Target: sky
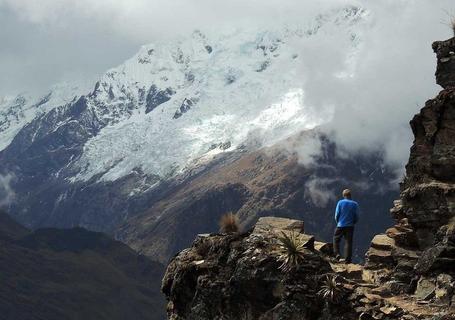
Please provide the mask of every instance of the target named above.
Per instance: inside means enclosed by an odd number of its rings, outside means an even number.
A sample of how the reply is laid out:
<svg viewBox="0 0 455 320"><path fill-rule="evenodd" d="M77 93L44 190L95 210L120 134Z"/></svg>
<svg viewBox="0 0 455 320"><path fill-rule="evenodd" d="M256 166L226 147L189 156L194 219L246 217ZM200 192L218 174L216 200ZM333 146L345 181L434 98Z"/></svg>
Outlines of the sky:
<svg viewBox="0 0 455 320"><path fill-rule="evenodd" d="M273 23L298 22L325 10L347 4L360 5L371 12L370 26L363 36L363 44L356 58L354 77L335 77L339 65L347 61L345 44L334 35L314 43L308 42L301 50L304 62L301 70L305 101L316 112L331 109L335 117L324 128L346 152L365 152L383 147L388 161L401 169L407 158L412 138L408 123L414 113L439 90L434 81L435 59L431 47L432 41L448 38L453 35L448 23L455 14L455 2L451 0L322 0L318 1L296 0L93 0L0 0L0 96L26 91L41 92L56 82L95 79L108 69L121 63L138 51L141 45L183 34L189 34L194 28L213 31L226 26L267 26Z"/></svg>
<svg viewBox="0 0 455 320"><path fill-rule="evenodd" d="M195 28L212 29L225 25L262 24L266 25L272 21L296 21L325 8L346 3L361 3L362 5L382 8L385 20L391 18L399 7L408 7L413 13L408 15L402 23L418 24L416 30L423 24L427 32L436 38L446 36L451 13L455 13L455 6L451 0L386 0L376 1L372 0L358 1L332 0L315 1L303 0L232 0L228 1L214 0L74 0L0 0L0 95L8 95L24 91L42 91L56 82L95 78L109 68L119 64L136 52L140 45L150 43L159 38L164 38L186 33ZM423 36L419 33L408 34L408 39L402 39L403 46Z"/></svg>
<svg viewBox="0 0 455 320"><path fill-rule="evenodd" d="M121 63L135 53L141 45L186 33L198 28L211 29L226 25L250 23L255 24L265 23L277 13L276 8L285 18L297 2L293 0L284 5L279 1L273 0L266 2L253 0L249 1L232 0L228 1L206 0L75 0L0 0L0 86L0 95L9 95L25 91L39 92L48 88L55 82L94 79L108 69Z"/></svg>

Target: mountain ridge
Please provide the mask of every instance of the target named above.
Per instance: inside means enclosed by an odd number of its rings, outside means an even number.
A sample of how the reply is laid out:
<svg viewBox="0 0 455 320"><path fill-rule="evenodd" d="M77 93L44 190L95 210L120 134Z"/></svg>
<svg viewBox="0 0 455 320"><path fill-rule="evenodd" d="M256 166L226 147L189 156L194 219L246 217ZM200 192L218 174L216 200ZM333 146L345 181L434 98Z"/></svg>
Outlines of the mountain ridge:
<svg viewBox="0 0 455 320"><path fill-rule="evenodd" d="M0 272L2 276L2 285L0 289L0 310L2 319L8 320L27 319L131 319L163 319L163 299L158 289L163 266L143 256L137 254L123 243L113 240L101 233L96 233L80 228L62 230L52 228L30 231L16 223L4 213L0 213L0 262Z"/></svg>

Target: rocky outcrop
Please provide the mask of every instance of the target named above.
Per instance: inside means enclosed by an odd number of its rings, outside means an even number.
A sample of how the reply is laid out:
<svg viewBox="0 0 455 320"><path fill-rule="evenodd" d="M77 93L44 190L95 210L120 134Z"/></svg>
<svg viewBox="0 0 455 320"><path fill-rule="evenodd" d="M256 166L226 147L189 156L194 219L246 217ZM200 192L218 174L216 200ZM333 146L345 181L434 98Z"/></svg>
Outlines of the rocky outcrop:
<svg viewBox="0 0 455 320"><path fill-rule="evenodd" d="M406 169L406 176L401 185L400 199L396 201L391 213L396 222L395 226L387 230L386 234L374 239L366 257L366 276L370 281L386 287L396 294L405 293L413 294L424 303L437 303L453 309L455 299L452 295L454 285L455 267L455 87L455 73L454 62L455 38L445 41L432 44L438 59L438 65L436 74L437 82L445 88L437 97L426 102L425 106L410 122L415 137Z"/></svg>
<svg viewBox="0 0 455 320"><path fill-rule="evenodd" d="M437 84L441 85L444 89L455 85L455 37L446 41L437 41L433 43L433 49L437 55L437 65L436 78Z"/></svg>
<svg viewBox="0 0 455 320"><path fill-rule="evenodd" d="M388 288L363 279L368 272L361 265L340 263L331 256L330 244L315 241L314 237L304 233L302 221L282 218L265 217L260 218L254 229L242 234L202 234L198 236L191 247L184 250L172 260L167 269L162 285L162 289L168 300L167 310L169 319L175 320L252 319L266 320L283 319L301 320L316 319L426 319L434 315L439 315L441 319L449 319L448 308L444 305L428 306L419 304L418 297L438 294L445 301L449 299L453 289L450 275L440 275L434 284L431 279L423 279L419 282L416 296L402 294L396 295ZM281 233L296 234L303 246L303 260L296 269L289 271L283 270L279 247ZM373 242L377 250L389 249L393 244L386 235L378 235ZM377 256L377 262L385 258Z"/></svg>
<svg viewBox="0 0 455 320"><path fill-rule="evenodd" d="M313 241L306 241L305 262L296 272L287 273L280 270L276 252L277 248L277 232L292 229L301 231L301 223L297 223L298 228L291 227L295 220L268 218L269 221L260 221L254 230L243 234L211 235L199 235L191 248L184 250L170 263L163 281L163 291L169 299L168 308L169 319L315 319L326 312L323 299L319 299L318 292L327 272L331 271L330 265L314 247Z"/></svg>

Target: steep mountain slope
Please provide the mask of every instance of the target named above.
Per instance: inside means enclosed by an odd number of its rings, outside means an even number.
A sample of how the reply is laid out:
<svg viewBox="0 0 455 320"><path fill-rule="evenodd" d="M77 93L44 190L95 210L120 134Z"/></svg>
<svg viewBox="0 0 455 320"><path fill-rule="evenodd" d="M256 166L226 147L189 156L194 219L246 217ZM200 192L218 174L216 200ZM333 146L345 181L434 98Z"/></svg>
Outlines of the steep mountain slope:
<svg viewBox="0 0 455 320"><path fill-rule="evenodd" d="M158 289L162 272L162 266L135 252L122 243L112 240L100 233L95 233L79 228L65 230L51 229L40 229L32 233L13 222L4 213L0 213L0 272L2 279L0 290L0 310L1 318L6 320L29 319L111 319L163 319L163 299Z"/></svg>
<svg viewBox="0 0 455 320"><path fill-rule="evenodd" d="M2 211L0 211L0 234L3 240L13 240L18 239L28 234L29 230L22 226L16 223L9 215Z"/></svg>
<svg viewBox="0 0 455 320"><path fill-rule="evenodd" d="M339 39L346 42L345 63L340 65L340 78L351 73L355 65L356 52L361 43L361 36L368 13L356 7L346 7L336 11L325 12L297 27L281 26L267 30L230 30L217 34L205 35L197 31L189 37L144 46L138 54L120 66L107 72L89 93L67 103L41 112L32 120L27 116L14 127L14 133L22 126L12 140L6 139L4 143L7 147L0 152L1 174L9 173L16 178L11 182L17 199L8 209L20 221L29 227L81 225L90 229L111 232L128 217L146 210L196 168L211 161L214 155L231 151L246 145L252 150L263 144L272 144L300 131L312 128L330 118L330 114L320 113L316 116L309 112L311 106L306 106L300 84L298 47L312 39L337 34Z"/></svg>
<svg viewBox="0 0 455 320"><path fill-rule="evenodd" d="M350 186L354 191L356 198L361 199L364 210L355 241L357 259L361 259L373 235L391 224L391 220L382 214L389 209L396 192L390 185L390 180L394 177L393 173L388 171L377 155L343 159L337 156L334 145L320 136L324 143L325 152L315 160L311 167L300 165L296 154L286 152L277 146L259 150L251 153L233 152L220 158L203 171L155 203L149 210L130 219L116 235L137 250L165 262L177 252L188 246L196 234L217 232L220 216L229 211L237 212L245 230L252 226L259 217L272 215L306 220L306 230L327 241L331 239L334 226L332 204L336 202L343 187ZM317 133L305 133L282 142L290 145L301 140L305 141Z"/></svg>

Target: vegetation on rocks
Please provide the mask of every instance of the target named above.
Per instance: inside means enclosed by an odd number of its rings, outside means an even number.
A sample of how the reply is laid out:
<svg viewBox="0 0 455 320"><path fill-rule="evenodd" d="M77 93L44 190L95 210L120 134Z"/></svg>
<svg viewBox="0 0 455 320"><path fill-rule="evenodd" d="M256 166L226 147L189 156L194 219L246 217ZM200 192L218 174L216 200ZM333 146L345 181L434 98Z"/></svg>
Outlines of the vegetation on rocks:
<svg viewBox="0 0 455 320"><path fill-rule="evenodd" d="M304 261L305 253L304 241L300 238L298 233L294 232L286 233L281 231L281 235L278 238L279 245L278 252L278 260L282 263L279 268L285 272L290 272L297 269Z"/></svg>
<svg viewBox="0 0 455 320"><path fill-rule="evenodd" d="M338 280L338 276L334 275L326 275L325 279L318 294L319 295L326 300L331 303L336 303L334 304L340 303L343 297L344 293L342 285Z"/></svg>
<svg viewBox="0 0 455 320"><path fill-rule="evenodd" d="M229 212L221 217L220 222L220 231L223 233L234 233L239 232L240 229L239 224L239 220L237 216L231 212Z"/></svg>

